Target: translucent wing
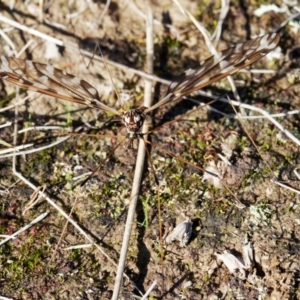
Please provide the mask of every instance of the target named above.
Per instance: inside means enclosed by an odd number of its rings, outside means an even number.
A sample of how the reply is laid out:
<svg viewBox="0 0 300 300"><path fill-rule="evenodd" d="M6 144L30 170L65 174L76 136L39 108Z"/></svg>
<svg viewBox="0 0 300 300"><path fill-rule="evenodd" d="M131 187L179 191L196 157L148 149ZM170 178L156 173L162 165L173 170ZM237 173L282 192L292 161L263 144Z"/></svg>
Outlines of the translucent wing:
<svg viewBox="0 0 300 300"><path fill-rule="evenodd" d="M278 34L272 33L245 42L217 53L204 61L195 67L187 70L175 79L170 85L168 89L167 96L156 104L145 110L145 114L171 101L179 99L185 95L189 94L223 78L228 76L246 67L264 56L276 47L280 38Z"/></svg>
<svg viewBox="0 0 300 300"><path fill-rule="evenodd" d="M57 69L49 65L32 62L32 61L0 56L0 77L2 77L6 80L14 84L54 97L86 105L90 107L100 109L117 115L121 115L118 111L103 104L100 100L97 90L86 81Z"/></svg>

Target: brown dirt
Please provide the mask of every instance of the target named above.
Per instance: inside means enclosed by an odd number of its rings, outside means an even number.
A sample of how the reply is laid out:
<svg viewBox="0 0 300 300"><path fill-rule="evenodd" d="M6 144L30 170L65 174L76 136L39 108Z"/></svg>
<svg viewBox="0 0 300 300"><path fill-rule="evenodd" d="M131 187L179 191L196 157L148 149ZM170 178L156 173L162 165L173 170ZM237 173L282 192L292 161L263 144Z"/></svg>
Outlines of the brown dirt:
<svg viewBox="0 0 300 300"><path fill-rule="evenodd" d="M293 172L300 162L299 148L292 141L279 139L277 129L267 120L259 119L244 122L249 134L259 148L259 152L252 146L239 121L227 118L202 108L189 113L195 105L186 101L161 108L154 116L154 125L158 127L151 136L151 157L160 185L158 193L149 165L146 166L136 214L136 222L131 237L125 272L143 292L157 279L158 284L151 294L152 299L299 299L299 194L277 186L271 181L275 178L299 190L299 180ZM133 175L136 150L129 151L126 142L113 154L86 185L72 189L73 177L94 169L107 155L125 133L124 127L111 116L74 104L44 96L36 95L19 107L19 128L47 125L58 125L80 131L81 135L72 137L66 142L55 147L17 158L18 170L29 180L38 186L46 185L46 193L77 221L80 226L93 237L107 254L117 263L121 247ZM48 217L0 248L0 295L17 299L110 299L114 285L116 268L94 247L75 250L63 249L88 242L46 202L42 199L24 215L22 214L32 195L32 190L12 174L12 158L0 158L0 234L8 235L13 233L45 211L49 212ZM112 2L106 15L100 20L106 1L89 2L91 7L69 20L66 16L81 10L83 1L61 1L45 2L44 22L40 23L31 13L37 9L38 0L26 5L17 0L12 11L7 8L12 1L3 1L2 10L5 16L61 40L74 43L86 50L93 51L95 42L99 43L105 58L143 71L145 60L145 21L130 7L130 2ZM44 41L24 32L15 29L7 33L18 51L32 38L34 42L21 57L53 65L86 80L97 88L103 102L118 109L120 105L110 88L110 77L114 78L118 90L131 96L131 106L140 105L143 94L143 78L110 66L109 71L100 63L94 60L87 69L88 59L81 56L79 51L67 47L61 50L61 55L47 60L45 50L50 47ZM272 63L263 58L251 68L283 70L291 67L295 72L284 72L280 75L247 75L243 73L235 75L240 95L244 102L263 108L271 113L291 111L299 107L299 79L297 74L299 37L287 27L281 38L280 46L285 57ZM151 1L155 18L161 22L169 21L178 34L161 24L155 26L155 75L170 79L210 55L200 34L186 17L169 1ZM234 1L224 24L219 48L223 49L258 34L272 31L288 16L270 12L257 19L252 12L261 5L250 0L243 7ZM216 259L215 253L231 248L240 252L246 238L253 244L256 262L251 274L256 272L261 285L254 285L230 273L224 264ZM170 225L178 224L187 218L193 220L193 230L190 242L183 249L176 243L163 246L164 258L160 257L159 218L162 222L164 234ZM207 167L213 161L218 166L218 154L226 143L233 152L230 158L232 165L220 168L224 181L231 190L214 188L208 181L203 181L203 172L192 166ZM215 29L220 9L218 2L183 0L182 4L211 32ZM56 140L56 132L31 131L18 137L18 144L33 143L36 148ZM277 120L299 138L299 116L293 115ZM1 107L13 104L16 99L4 97L15 92L15 87L3 81ZM205 89L217 95L232 95L227 81L223 81ZM134 286L125 279L119 299L133 299ZM13 127L1 129L1 139L12 144ZM14 120L14 108L0 115L1 124ZM154 96L156 100L166 92L166 86L156 85ZM214 107L232 114L231 107L218 103ZM7 54L7 43L1 38L1 53ZM145 12L146 2L137 0L136 5ZM253 216L253 209L261 213L260 219ZM49 21L63 26L59 28L49 25ZM162 212L158 213L158 199L162 205ZM184 158L190 166L175 158ZM174 123L166 124L175 117L179 117Z"/></svg>

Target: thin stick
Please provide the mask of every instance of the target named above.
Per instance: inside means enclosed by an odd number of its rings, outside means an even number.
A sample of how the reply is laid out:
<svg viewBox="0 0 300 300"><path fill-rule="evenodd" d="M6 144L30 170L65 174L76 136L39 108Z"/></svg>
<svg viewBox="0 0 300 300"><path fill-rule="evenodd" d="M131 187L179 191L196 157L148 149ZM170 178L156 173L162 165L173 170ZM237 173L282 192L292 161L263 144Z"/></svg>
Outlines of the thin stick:
<svg viewBox="0 0 300 300"><path fill-rule="evenodd" d="M2 30L0 28L0 35L10 47L12 50L12 51L14 54L15 56L17 53L16 48L14 44L7 34Z"/></svg>
<svg viewBox="0 0 300 300"><path fill-rule="evenodd" d="M241 106L247 109L249 109L257 112L261 114L267 118L281 131L295 143L299 146L300 146L300 142L299 139L290 132L287 130L277 121L266 111L260 108L250 105L244 103L240 103L236 101L232 100L229 102L235 106ZM209 98L216 99L223 102L228 103L228 99L224 98L218 98L220 97L210 95ZM202 94L207 97L208 96L200 91L199 91L196 93Z"/></svg>
<svg viewBox="0 0 300 300"><path fill-rule="evenodd" d="M55 44L60 46L64 46L64 42L59 40L55 38L53 38L46 34L44 34L32 28L30 28L17 22L5 17L1 14L0 15L0 21L10 25L21 30L22 31L26 32L32 35L37 36L45 40L47 40Z"/></svg>
<svg viewBox="0 0 300 300"><path fill-rule="evenodd" d="M98 19L99 24L101 24L102 21L104 17L108 10L109 6L111 2L111 0L107 0L105 6L105 7L102 12Z"/></svg>
<svg viewBox="0 0 300 300"><path fill-rule="evenodd" d="M177 38L178 40L180 37L180 33L178 29L174 26L170 24L163 23L163 22L154 18L153 19L153 24L162 27L166 27L170 29L170 30ZM134 15L137 17L140 17L144 19L145 20L147 19L147 15L141 10L137 7L136 3L132 0L129 0L127 6L134 11Z"/></svg>
<svg viewBox="0 0 300 300"><path fill-rule="evenodd" d="M103 58L88 51L79 48L78 45L71 43L62 41L40 32L34 29L28 27L10 19L5 17L0 13L0 22L3 22L30 34L51 42L59 46L63 46L67 47L76 51L80 50L80 53L86 56L94 59L103 63L104 63ZM118 63L112 61L105 58L106 62L111 65L119 69L131 72L146 79L163 83L164 84L169 84L171 81L166 80L139 70L134 69Z"/></svg>
<svg viewBox="0 0 300 300"><path fill-rule="evenodd" d="M112 300L117 300L118 298L122 282L123 275L129 242L135 214L136 206L140 188L145 160L146 153L145 149L146 145L143 140L140 140L139 143L138 153L131 195L131 201L129 206L125 229L119 262L116 276L116 280L113 293ZM153 73L153 18L151 8L148 4L148 17L146 20L146 31L147 55L146 68L149 73ZM152 81L146 81L145 85L144 106L149 107L151 106L151 99ZM144 124L143 128L143 132L148 128L147 124ZM145 135L143 139L148 139Z"/></svg>
<svg viewBox="0 0 300 300"><path fill-rule="evenodd" d="M270 181L286 189L290 190L295 193L300 194L300 191L295 189L280 182L275 180L272 180Z"/></svg>
<svg viewBox="0 0 300 300"><path fill-rule="evenodd" d="M9 144L4 141L0 140L0 144L3 145L11 147L7 149L0 149L0 158L13 156L16 155L11 153L11 152L21 150L19 149L23 149L34 146L33 142L32 144L30 144L17 146L13 146ZM4 153L9 153L11 154L6 154Z"/></svg>
<svg viewBox="0 0 300 300"><path fill-rule="evenodd" d="M19 105L19 106L23 104L28 100L29 100L31 96L35 95L37 99L42 94L38 94L35 92L31 93L31 91L26 97L22 98L19 100L18 101L18 102L13 104L9 106L6 106L0 109L0 113L2 113L13 108L17 105Z"/></svg>
<svg viewBox="0 0 300 300"><path fill-rule="evenodd" d="M100 62L104 64L104 60L101 56L96 55L93 53L83 49L79 48L78 45L68 42L64 42L58 39L57 39L33 29L7 18L0 14L0 22L3 22L30 34L51 42L59 46L64 46L71 49L76 51L80 51L81 54ZM108 64L126 72L130 72L139 76L143 78L164 84L169 85L171 81L161 78L152 74L149 74L145 72L131 68L119 63L117 63L106 58L105 60ZM246 71L254 74L255 70ZM262 72L260 69L256 72ZM271 72L270 70L265 72Z"/></svg>
<svg viewBox="0 0 300 300"><path fill-rule="evenodd" d="M78 230L81 235L82 235L100 251L108 260L112 265L116 266L116 264L104 251L100 246L95 243L94 239L83 230L63 209L58 206L55 202L36 186L28 180L20 173L18 172L16 166L17 165L16 158L17 152L13 157L12 164L12 169L15 176L16 176L27 185L35 191L38 195L42 197L52 206ZM17 144L18 122L18 107L16 104L15 109L14 134L13 139L13 145ZM139 289L135 285L125 273L124 272L124 276L134 285L137 290ZM17 96L19 96L19 93L17 93Z"/></svg>
<svg viewBox="0 0 300 300"><path fill-rule="evenodd" d="M39 222L43 219L48 215L48 212L46 212L40 215L29 223L11 235L7 237L7 238L0 242L0 246L4 244L10 240L14 238L21 233L29 229L30 227Z"/></svg>
<svg viewBox="0 0 300 300"><path fill-rule="evenodd" d="M33 153L41 151L46 149L51 148L63 142L71 137L72 136L65 136L58 138L56 141L48 145L33 149L23 151L15 152L14 151L18 150L19 149L25 149L25 148L33 146L33 144L24 145L16 146L12 149L3 150L1 151L1 158L9 157L13 157L21 155ZM2 153L9 152L10 152L12 151L14 152L13 153L3 154Z"/></svg>
<svg viewBox="0 0 300 300"><path fill-rule="evenodd" d="M219 17L218 23L216 28L214 32L211 37L211 38L215 40L214 45L217 46L217 45L219 42L219 41L222 31L223 24L228 13L230 6L230 1L228 0L221 0L221 11Z"/></svg>
<svg viewBox="0 0 300 300"><path fill-rule="evenodd" d="M217 52L216 48L215 47L212 43L210 39L211 39L211 37L207 30L195 19L193 15L183 8L179 1L177 0L173 0L173 1L180 9L183 13L189 17L199 31L201 32L205 39L206 44L211 53L211 54L215 55ZM241 102L241 99L238 93L237 89L233 80L232 76L228 76L226 77L230 84L235 98L236 98L238 102ZM244 113L241 109L242 113L243 115Z"/></svg>
<svg viewBox="0 0 300 300"><path fill-rule="evenodd" d="M157 283L156 279L151 285L147 291L141 299L142 300L146 300L149 295L153 289L154 289L157 284Z"/></svg>
<svg viewBox="0 0 300 300"><path fill-rule="evenodd" d="M235 102L235 103L231 103L236 106L240 106L247 109L261 112L265 112L265 115L258 115L248 116L250 115L243 116L239 116L240 119L260 119L272 117L273 118L286 117L290 115L300 114L300 110L294 110L286 112L280 113L270 114L266 111L260 108L247 104L242 103L240 104ZM206 106L211 111L227 117L233 119L238 119L236 114L234 114L226 113L217 109L207 105L207 103L202 102L198 100L187 97L185 99L189 101L197 104L202 107ZM208 95L204 92L201 91L201 94L206 97L222 101L227 103L224 98L219 98L216 96ZM235 100L230 99L230 103L231 102Z"/></svg>
<svg viewBox="0 0 300 300"><path fill-rule="evenodd" d="M254 147L261 157L263 157L262 156L258 147L255 143L251 136L250 135L246 127L241 119L237 113L237 112L233 104L231 102L230 98L228 96L228 100L230 104L232 104L232 106L233 109L237 115L237 116L244 131ZM300 191L286 185L281 183L276 180L271 180L271 182L273 182L278 185L294 192L300 194ZM265 163L268 167L270 171L274 173L272 170L271 166L269 165L268 161L265 161ZM297 173L296 174L297 176Z"/></svg>
<svg viewBox="0 0 300 300"><path fill-rule="evenodd" d="M15 299L4 297L5 296L0 296L0 300L13 300Z"/></svg>

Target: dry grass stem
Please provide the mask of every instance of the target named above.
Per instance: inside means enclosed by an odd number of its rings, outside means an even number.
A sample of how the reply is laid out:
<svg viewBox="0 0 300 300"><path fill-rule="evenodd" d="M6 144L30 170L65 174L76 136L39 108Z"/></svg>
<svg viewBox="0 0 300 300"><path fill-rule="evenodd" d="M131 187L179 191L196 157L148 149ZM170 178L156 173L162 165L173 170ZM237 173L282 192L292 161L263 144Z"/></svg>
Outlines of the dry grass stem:
<svg viewBox="0 0 300 300"><path fill-rule="evenodd" d="M119 296L120 291L123 280L123 275L130 238L135 215L137 201L138 199L143 173L145 161L146 151L145 147L146 147L144 140L139 141L138 153L136 161L136 165L132 187L130 202L129 206L128 211L123 240L119 261L112 300L117 300ZM146 33L147 51L146 70L150 75L153 71L153 17L150 5L149 6L149 10L147 15L146 24ZM144 106L149 107L151 106L152 98L152 81L145 81ZM148 132L147 124L144 124L143 128L143 132ZM148 139L145 134L144 139Z"/></svg>
<svg viewBox="0 0 300 300"><path fill-rule="evenodd" d="M78 299L211 299L217 297L224 299L298 299L299 242L299 177L299 56L299 7L290 1L264 6L257 2L247 7L241 2L222 0L218 2L178 0L161 2L138 0L114 1L17 1L3 0L0 17L2 44L0 95L0 203L0 237L8 241L0 247L1 282L1 299ZM145 127L151 118L151 128L144 127L137 136L131 131L129 136L142 138L131 143L134 149L126 149L128 128L122 124L125 115L147 105ZM233 100L231 85L222 76L275 48L269 55L233 76L243 103ZM232 48L233 44L248 37L274 31L280 25L281 33L254 40L254 53L249 42ZM169 228L182 221L178 215L190 220L190 224L182 223L166 240L173 243L162 247L161 231L168 237ZM239 253L224 252L225 249L242 249L249 262L239 266ZM236 263L228 267L217 260L216 253L222 253ZM225 50L224 55L208 58L217 44ZM153 25L145 27L144 20L151 24L146 5L152 6ZM47 217L26 230L24 226L39 218L48 212ZM105 59L92 53L98 43ZM252 247L243 249L245 237ZM115 94L110 82L114 82L120 101ZM242 108L247 114L240 115L234 111ZM20 60L4 57L22 55ZM14 85L19 83L21 87L18 95ZM151 105L152 93L157 105ZM144 161L147 157L149 162L145 171ZM263 16L257 16L257 11L263 12ZM87 67L84 60L92 61ZM194 91L193 86L204 90Z"/></svg>
<svg viewBox="0 0 300 300"><path fill-rule="evenodd" d="M40 215L29 223L11 235L0 242L0 246L1 246L10 240L17 237L18 235L27 230L31 227L44 219L48 214L48 212L46 212Z"/></svg>

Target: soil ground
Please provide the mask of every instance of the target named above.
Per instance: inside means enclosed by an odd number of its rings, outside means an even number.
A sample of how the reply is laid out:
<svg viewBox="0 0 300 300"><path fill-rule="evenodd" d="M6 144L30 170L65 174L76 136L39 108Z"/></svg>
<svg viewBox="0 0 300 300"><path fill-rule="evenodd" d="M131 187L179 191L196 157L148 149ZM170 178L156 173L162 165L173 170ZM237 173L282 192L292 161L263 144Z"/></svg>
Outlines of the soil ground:
<svg viewBox="0 0 300 300"><path fill-rule="evenodd" d="M262 118L245 120L233 119L204 108L196 109L197 105L187 100L160 108L152 115L154 131L149 137L151 144L149 151L159 184L159 189L155 183L148 160L145 168L125 270L130 280L124 279L119 299L133 299L138 294L131 281L143 292L156 280L157 284L149 299L300 299L299 281L300 195L295 192L276 185L275 180L299 190L299 179L295 173L300 163L299 146L286 137L269 121ZM75 133L67 141L56 146L18 157L17 170L29 181L40 187L92 237L116 264L119 258L133 177L136 152L125 142L111 155L100 169L84 186L73 188L77 176L95 169L109 154L126 132L122 124L111 115L80 105L42 95L29 93L31 97L18 107L18 128L61 126L60 135L67 130ZM32 189L14 175L12 169L12 158L1 157L0 162L0 234L9 236L47 210L48 216L14 239L0 247L0 296L16 299L111 299L117 268L95 247L67 250L65 248L88 243L43 197L28 209L30 201L34 198ZM146 58L145 21L141 14L146 12L147 1L113 1L104 15L105 1L57 1L43 2L43 18L39 19L39 1L26 2L16 1L11 11L12 1L3 1L1 5L3 15L22 24L68 43L76 44L78 48L57 47L24 31L13 29L6 32L18 51L31 39L32 43L20 57L52 65L86 80L97 89L104 103L120 110L120 105L111 86L112 77L120 95L125 97L132 108L142 104L144 79L130 72L109 66L109 70L100 62L93 60L88 67L89 59L80 54L79 48L92 52L98 43L106 59L143 71ZM271 74L237 73L234 77L242 101L263 109L272 114L293 111L299 107L299 33L289 24L280 34L281 59L260 59L250 68L276 70ZM187 17L169 0L151 1L155 21L155 44L154 74L169 80L210 56L202 36ZM258 18L253 13L261 5L260 1L244 1L232 1L223 24L218 50L224 49L258 35L274 31L288 16L287 12L268 12ZM210 33L217 27L221 7L219 1L194 1L182 0L182 5L194 15ZM254 265L245 271L247 275L233 274L215 255L229 249L239 255L246 240L254 247ZM160 247L159 222L164 233L188 218L193 222L191 238L185 247L176 242ZM57 140L58 132L49 129L33 130L18 134L17 145L33 143L35 148L48 145ZM20 89L18 98L14 86L3 80L1 87L1 110L27 95L27 91ZM203 169L215 164L228 188L218 188L204 178ZM299 138L299 114L276 118L279 123ZM228 81L224 80L204 89L213 95L233 97ZM168 86L154 82L153 96L155 102L165 95ZM13 125L0 130L1 140L13 145ZM15 120L15 108L0 112L0 124ZM216 102L213 107L227 114L235 113L230 105ZM225 148L230 150L229 159L232 165L221 168L220 154L226 155ZM8 55L12 52L5 40L1 39L1 53ZM208 101L200 96L194 96L197 100ZM3 23L2 31L10 27ZM255 115L247 110L244 114ZM157 209L160 200L161 212ZM257 147L250 142L249 135Z"/></svg>

